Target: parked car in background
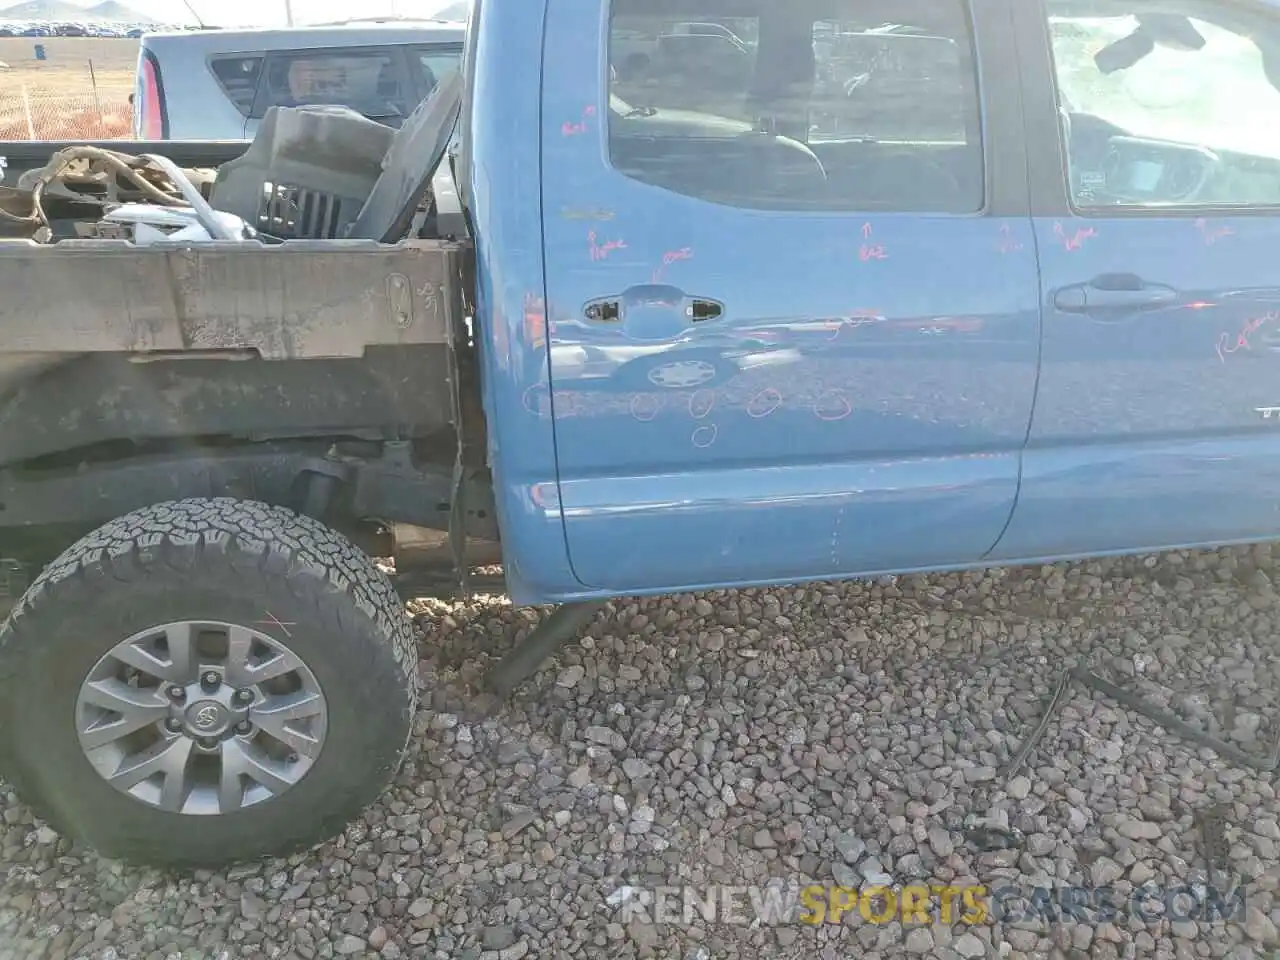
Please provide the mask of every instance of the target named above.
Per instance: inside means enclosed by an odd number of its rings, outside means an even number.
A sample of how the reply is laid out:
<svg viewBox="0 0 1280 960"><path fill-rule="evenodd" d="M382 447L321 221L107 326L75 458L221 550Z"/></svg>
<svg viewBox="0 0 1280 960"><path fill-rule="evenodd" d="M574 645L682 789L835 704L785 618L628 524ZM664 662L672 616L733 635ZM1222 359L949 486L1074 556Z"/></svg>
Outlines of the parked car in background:
<svg viewBox="0 0 1280 960"><path fill-rule="evenodd" d="M388 21L293 28L147 34L142 39L136 76L133 120L135 137L147 140L238 140L252 138L269 107L335 103L395 128L434 87L439 77L460 67L466 24L440 21Z"/></svg>

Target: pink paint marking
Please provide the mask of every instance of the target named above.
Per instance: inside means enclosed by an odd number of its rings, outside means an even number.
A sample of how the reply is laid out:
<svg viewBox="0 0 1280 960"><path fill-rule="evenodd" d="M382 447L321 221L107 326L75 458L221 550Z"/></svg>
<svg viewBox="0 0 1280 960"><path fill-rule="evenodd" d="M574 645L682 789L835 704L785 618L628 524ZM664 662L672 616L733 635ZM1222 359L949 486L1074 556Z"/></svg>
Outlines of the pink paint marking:
<svg viewBox="0 0 1280 960"><path fill-rule="evenodd" d="M1063 226L1059 221L1054 223L1054 235L1067 252L1073 252L1082 249L1086 240L1099 236L1096 228L1077 228L1073 236L1068 237Z"/></svg>
<svg viewBox="0 0 1280 960"><path fill-rule="evenodd" d="M716 394L714 390L706 389L697 390L690 398L688 406L691 417L695 419L702 419L709 415L714 408L716 401Z"/></svg>
<svg viewBox="0 0 1280 960"><path fill-rule="evenodd" d="M884 260L889 259L884 244L874 244L869 242L873 235L873 225L869 222L865 222L860 230L863 240L859 250L859 257L862 262L868 262L872 260Z"/></svg>
<svg viewBox="0 0 1280 960"><path fill-rule="evenodd" d="M582 112L580 121L566 121L562 124L561 131L563 136L568 137L582 134L587 131L589 119L595 115L596 110L594 106L586 106Z"/></svg>
<svg viewBox="0 0 1280 960"><path fill-rule="evenodd" d="M1000 238L996 250L1002 254L1007 254L1020 251L1025 247L1022 243L1014 239L1010 225L1004 223L1000 228Z"/></svg>
<svg viewBox="0 0 1280 960"><path fill-rule="evenodd" d="M1227 227L1211 227L1205 218L1198 218L1195 222L1195 226L1200 233L1206 246L1213 246L1219 241L1228 237L1234 235L1234 231Z"/></svg>
<svg viewBox="0 0 1280 960"><path fill-rule="evenodd" d="M588 232L588 238L590 255L592 262L599 262L607 259L610 254L616 250L627 249L626 243L622 239L606 241L602 243L598 242L595 230Z"/></svg>
<svg viewBox="0 0 1280 960"><path fill-rule="evenodd" d="M635 394L630 401L630 411L633 418L640 422L649 422L655 419L662 406L662 400L646 394Z"/></svg>
<svg viewBox="0 0 1280 960"><path fill-rule="evenodd" d="M831 336L827 338L827 342L834 342L845 329L853 331L865 325L885 322L887 318L879 310L860 308L852 312L849 316L830 322L827 326L832 332Z"/></svg>
<svg viewBox="0 0 1280 960"><path fill-rule="evenodd" d="M748 404L746 410L749 416L755 419L762 419L771 415L781 406L783 398L779 391L774 388L770 387L762 390L754 396Z"/></svg>
<svg viewBox="0 0 1280 960"><path fill-rule="evenodd" d="M652 273L652 282L656 284L662 281L668 269L676 262L693 259L693 250L687 246L676 250L671 250L663 254L662 265Z"/></svg>
<svg viewBox="0 0 1280 960"><path fill-rule="evenodd" d="M1252 345L1249 337L1258 330L1268 323L1273 323L1280 318L1280 314L1273 312L1269 312L1263 316L1249 319L1242 326L1235 336L1234 343L1231 342L1231 335L1226 332L1221 332L1216 345L1217 354L1221 362L1226 363L1225 356L1242 350L1252 350Z"/></svg>
<svg viewBox="0 0 1280 960"><path fill-rule="evenodd" d="M540 383L529 386L524 392L522 399L522 404L527 411L541 418L548 417L550 413L550 401L549 386Z"/></svg>
<svg viewBox="0 0 1280 960"><path fill-rule="evenodd" d="M850 416L853 411L852 405L841 391L832 390L824 393L818 402L814 404L814 413L819 419L830 422L842 420Z"/></svg>

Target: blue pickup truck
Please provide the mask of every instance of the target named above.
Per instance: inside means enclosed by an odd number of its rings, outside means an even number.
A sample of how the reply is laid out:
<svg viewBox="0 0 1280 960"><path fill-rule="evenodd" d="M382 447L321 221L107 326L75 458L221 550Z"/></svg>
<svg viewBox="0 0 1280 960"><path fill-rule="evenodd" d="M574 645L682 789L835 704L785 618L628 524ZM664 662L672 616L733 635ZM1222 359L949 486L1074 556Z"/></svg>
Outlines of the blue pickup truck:
<svg viewBox="0 0 1280 960"><path fill-rule="evenodd" d="M401 596L503 588L515 603L560 605L488 678L493 692L506 694L609 597L1006 564L1270 539L1280 535L1280 267L1280 6L1233 0L481 0L470 19L461 75L446 77L398 131L336 108L273 109L251 143L9 144L0 262L0 552L17 601L0 635L0 754L4 775L49 821L115 855L156 863L208 863L291 849L331 834L383 788L397 767L421 690ZM164 192L158 171L215 170L201 187Z"/></svg>

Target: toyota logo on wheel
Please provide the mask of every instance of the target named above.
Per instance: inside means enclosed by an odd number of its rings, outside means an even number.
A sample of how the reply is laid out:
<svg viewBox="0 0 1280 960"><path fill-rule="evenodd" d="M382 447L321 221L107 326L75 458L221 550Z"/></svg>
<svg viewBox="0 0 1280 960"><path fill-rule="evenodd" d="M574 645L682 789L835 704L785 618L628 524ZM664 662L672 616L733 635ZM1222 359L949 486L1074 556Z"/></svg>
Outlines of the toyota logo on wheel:
<svg viewBox="0 0 1280 960"><path fill-rule="evenodd" d="M202 708L195 713L194 718L195 725L202 729L207 729L216 725L219 719L220 712L217 706L213 705L209 705Z"/></svg>

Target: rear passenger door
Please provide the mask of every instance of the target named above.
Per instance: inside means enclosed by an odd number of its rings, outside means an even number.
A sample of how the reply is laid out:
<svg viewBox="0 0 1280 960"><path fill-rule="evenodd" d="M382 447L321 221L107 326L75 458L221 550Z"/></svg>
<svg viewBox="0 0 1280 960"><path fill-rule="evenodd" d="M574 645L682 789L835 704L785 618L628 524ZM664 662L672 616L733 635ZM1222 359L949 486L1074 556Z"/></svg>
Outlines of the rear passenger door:
<svg viewBox="0 0 1280 960"><path fill-rule="evenodd" d="M1035 386L1040 329L1037 268L1028 210L1017 72L1004 0L809 0L791 5L761 0L550 0L545 34L542 162L548 370L528 371L526 404L554 421L563 518L573 569L586 586L630 590L676 590L703 585L792 580L974 562L995 545L1013 510ZM531 317L542 317L540 291L527 291Z"/></svg>
<svg viewBox="0 0 1280 960"><path fill-rule="evenodd" d="M1045 332L1039 392L1018 511L999 549L1001 558L1160 548L1280 535L1280 88L1280 12L1273 5L1224 0L1038 0L1020 6L1019 44L1028 56L1029 144L1044 287Z"/></svg>

